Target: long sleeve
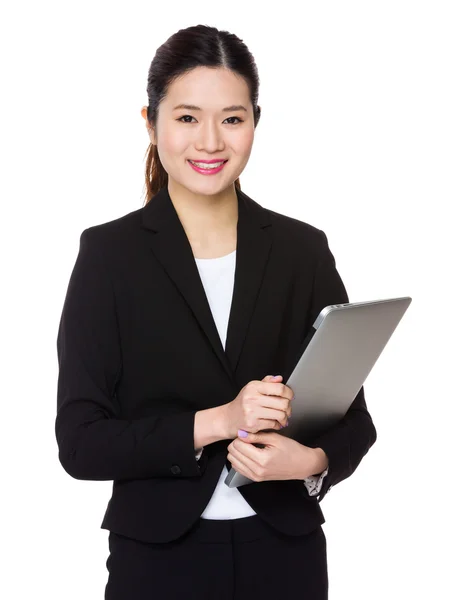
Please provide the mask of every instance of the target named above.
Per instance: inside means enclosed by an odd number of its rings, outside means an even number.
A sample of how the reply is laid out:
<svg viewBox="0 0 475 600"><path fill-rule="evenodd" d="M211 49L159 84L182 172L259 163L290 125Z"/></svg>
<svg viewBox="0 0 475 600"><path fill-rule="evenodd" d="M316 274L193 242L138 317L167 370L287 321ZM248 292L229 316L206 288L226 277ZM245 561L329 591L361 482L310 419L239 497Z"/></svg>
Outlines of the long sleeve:
<svg viewBox="0 0 475 600"><path fill-rule="evenodd" d="M339 422L317 437L308 446L322 448L328 457L329 463L328 472L325 477L319 493L319 502L323 499L327 492L335 485L350 476L355 470L364 456L375 442L377 438L376 430L366 405L363 386L358 393L346 414ZM315 274L312 313L312 324L323 307L333 304L348 303L349 299L343 282L337 270L334 257L328 246L327 237L322 230L322 258Z"/></svg>
<svg viewBox="0 0 475 600"><path fill-rule="evenodd" d="M92 227L81 233L79 252L70 279L60 320L57 342L59 370L57 393L57 414L55 422L55 433L59 450L59 459L66 472L76 479L103 480L137 479L163 476L184 477L200 476L206 464L206 452L200 464L195 461L194 446L194 426L195 410L165 416L155 416L131 420L122 418L116 395L116 387L122 371L121 350L113 284L100 249L100 239Z"/></svg>

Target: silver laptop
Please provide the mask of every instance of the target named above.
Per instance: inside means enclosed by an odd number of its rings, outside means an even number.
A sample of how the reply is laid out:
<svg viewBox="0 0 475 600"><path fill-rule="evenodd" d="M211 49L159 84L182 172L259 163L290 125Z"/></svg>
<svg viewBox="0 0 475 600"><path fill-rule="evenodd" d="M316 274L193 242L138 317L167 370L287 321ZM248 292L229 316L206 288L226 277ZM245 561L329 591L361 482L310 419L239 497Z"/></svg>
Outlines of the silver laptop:
<svg viewBox="0 0 475 600"><path fill-rule="evenodd" d="M331 305L322 309L303 344L298 362L286 383L295 392L295 398L292 402L292 417L288 426L277 432L308 445L321 433L339 421L346 413L403 316L412 300L409 296L382 300ZM225 480L228 487L238 487L254 482L231 468Z"/></svg>

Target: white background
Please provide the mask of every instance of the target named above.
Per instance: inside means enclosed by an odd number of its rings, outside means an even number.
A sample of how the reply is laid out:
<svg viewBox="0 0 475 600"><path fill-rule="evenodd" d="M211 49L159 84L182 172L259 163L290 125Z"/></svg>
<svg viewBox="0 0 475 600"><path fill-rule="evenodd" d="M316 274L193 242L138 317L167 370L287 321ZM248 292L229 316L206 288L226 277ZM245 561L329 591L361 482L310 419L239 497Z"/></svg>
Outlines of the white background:
<svg viewBox="0 0 475 600"><path fill-rule="evenodd" d="M256 59L261 81L259 102L262 112L251 157L241 177L242 190L265 207L308 222L325 231L351 301L410 295L414 300L365 385L367 401L379 438L351 477L333 488L322 502L328 547L330 600L474 599L474 518L473 452L474 274L473 210L475 185L474 5L471 1L392 1L291 2L289 6L266 3L54 2L6 2L1 9L1 124L2 272L4 280L2 320L3 374L1 446L2 466L2 560L1 597L7 600L43 597L65 600L102 599L107 578L108 531L99 529L113 482L74 481L60 466L54 432L57 374L56 337L64 296L84 228L120 217L143 206L144 158L148 140L140 110L146 103L147 71L156 49L178 29L201 23L232 31L244 40Z"/></svg>

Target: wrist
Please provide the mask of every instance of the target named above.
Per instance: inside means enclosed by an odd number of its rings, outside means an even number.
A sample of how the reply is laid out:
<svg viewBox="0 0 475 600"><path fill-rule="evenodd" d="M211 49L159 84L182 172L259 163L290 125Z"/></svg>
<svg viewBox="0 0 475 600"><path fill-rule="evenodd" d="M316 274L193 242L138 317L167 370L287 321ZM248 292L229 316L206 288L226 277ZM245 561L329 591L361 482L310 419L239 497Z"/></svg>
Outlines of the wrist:
<svg viewBox="0 0 475 600"><path fill-rule="evenodd" d="M306 474L304 478L312 476L317 476L321 474L327 468L329 463L328 458L326 454L322 448L319 447L315 448L309 448L309 460L307 466Z"/></svg>
<svg viewBox="0 0 475 600"><path fill-rule="evenodd" d="M194 432L194 445L195 449L203 447L210 444L227 438L225 436L225 414L221 406L206 409L195 412Z"/></svg>
<svg viewBox="0 0 475 600"><path fill-rule="evenodd" d="M229 420L228 415L228 409L229 403L222 405L218 406L210 410L214 410L214 418L215 434L219 436L219 440L229 439L233 438L228 429L228 424Z"/></svg>

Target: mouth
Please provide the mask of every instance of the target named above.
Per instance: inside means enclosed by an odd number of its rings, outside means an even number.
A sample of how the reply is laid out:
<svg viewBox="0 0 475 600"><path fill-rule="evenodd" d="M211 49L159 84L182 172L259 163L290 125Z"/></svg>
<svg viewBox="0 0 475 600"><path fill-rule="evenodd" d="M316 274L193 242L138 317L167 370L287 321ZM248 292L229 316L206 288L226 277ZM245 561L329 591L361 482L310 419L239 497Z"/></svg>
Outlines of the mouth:
<svg viewBox="0 0 475 600"><path fill-rule="evenodd" d="M187 158L187 161L194 170L200 173L205 174L213 174L221 171L224 166L229 160L211 161L193 161Z"/></svg>

